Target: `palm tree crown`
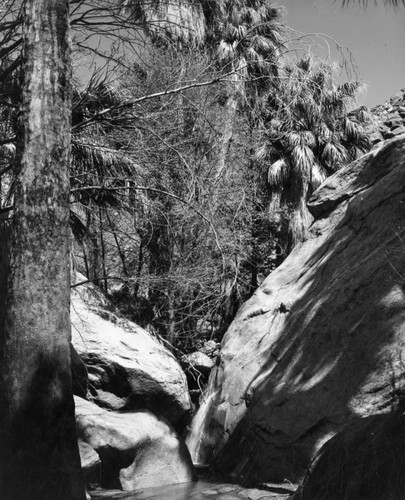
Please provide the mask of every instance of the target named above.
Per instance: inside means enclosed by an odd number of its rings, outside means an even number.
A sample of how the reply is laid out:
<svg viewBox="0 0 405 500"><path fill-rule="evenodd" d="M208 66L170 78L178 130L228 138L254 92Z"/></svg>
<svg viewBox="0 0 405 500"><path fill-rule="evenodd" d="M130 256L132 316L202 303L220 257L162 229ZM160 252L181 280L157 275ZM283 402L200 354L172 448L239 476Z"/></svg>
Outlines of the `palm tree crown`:
<svg viewBox="0 0 405 500"><path fill-rule="evenodd" d="M293 64L285 67L278 81L269 94L264 141L256 156L263 165L269 165L267 170L268 184L271 193L270 216L288 225L288 234L287 251L303 238L311 216L306 207L307 199L326 177L344 165L357 158L371 147L363 125L370 119L365 108L361 108L355 113L349 113L348 106L353 102L362 85L358 82L349 82L336 86L333 80L334 66L324 62L316 62L312 57L306 57Z"/></svg>

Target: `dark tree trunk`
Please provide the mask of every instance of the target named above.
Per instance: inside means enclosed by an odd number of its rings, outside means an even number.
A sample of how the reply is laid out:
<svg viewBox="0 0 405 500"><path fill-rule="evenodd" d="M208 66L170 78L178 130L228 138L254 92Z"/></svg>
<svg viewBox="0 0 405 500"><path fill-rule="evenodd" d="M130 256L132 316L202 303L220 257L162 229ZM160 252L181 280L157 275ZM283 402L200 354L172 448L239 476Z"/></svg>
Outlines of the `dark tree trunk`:
<svg viewBox="0 0 405 500"><path fill-rule="evenodd" d="M9 263L10 230L10 222L7 218L3 218L2 219L0 215L0 333L3 331L4 325L6 306L6 301L7 283Z"/></svg>
<svg viewBox="0 0 405 500"><path fill-rule="evenodd" d="M3 500L85 500L85 493L81 478L80 461L76 437L70 365L70 347L69 170L71 81L68 14L68 0L25 0L24 53L25 60L19 150L11 242L11 259L7 293L6 316L0 339L0 496Z"/></svg>

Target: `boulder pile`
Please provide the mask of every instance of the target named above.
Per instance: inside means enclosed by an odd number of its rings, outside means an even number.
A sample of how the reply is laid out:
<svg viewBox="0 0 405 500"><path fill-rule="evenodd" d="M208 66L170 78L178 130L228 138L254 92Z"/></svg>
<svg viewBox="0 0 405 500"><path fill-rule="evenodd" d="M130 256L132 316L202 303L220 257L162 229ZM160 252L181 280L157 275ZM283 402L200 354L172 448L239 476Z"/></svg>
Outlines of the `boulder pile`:
<svg viewBox="0 0 405 500"><path fill-rule="evenodd" d="M119 410L147 409L165 417L176 427L181 430L189 417L191 406L186 377L175 357L169 350L138 325L121 317L115 313L102 291L89 282L79 287L73 289L71 298L72 344L84 364L88 374L87 383L84 378L83 366L80 370L80 361L74 356L75 375L74 380L75 386L87 384L83 390L75 393L80 396L88 397L100 406L108 409Z"/></svg>
<svg viewBox="0 0 405 500"><path fill-rule="evenodd" d="M371 113L374 118L374 122L370 135L371 142L375 145L384 140L388 140L405 133L405 87L383 104L372 108Z"/></svg>
<svg viewBox="0 0 405 500"><path fill-rule="evenodd" d="M191 406L186 377L172 353L142 328L116 314L102 291L90 283L72 288L71 302L72 340L71 356L72 360L73 388L75 393L76 421L82 465L87 484L109 488L128 490L187 482L194 479L193 467L188 450L179 436L189 420ZM80 274L77 281L86 281Z"/></svg>

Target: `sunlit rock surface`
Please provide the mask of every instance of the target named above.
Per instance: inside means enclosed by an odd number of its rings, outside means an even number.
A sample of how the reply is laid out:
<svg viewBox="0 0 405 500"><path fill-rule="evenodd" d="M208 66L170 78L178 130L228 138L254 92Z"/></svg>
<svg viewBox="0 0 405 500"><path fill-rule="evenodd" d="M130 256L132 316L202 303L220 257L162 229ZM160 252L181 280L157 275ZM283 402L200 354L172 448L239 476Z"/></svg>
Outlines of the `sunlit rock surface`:
<svg viewBox="0 0 405 500"><path fill-rule="evenodd" d="M242 306L223 340L219 364L211 374L210 393L205 396L204 417L195 419L199 426L193 433L202 436L193 445L191 452L197 462L213 460L217 468L247 482L300 480L311 459L320 447L346 424L355 424L359 419L370 415L404 411L405 386L405 140L403 136L382 144L371 153L329 178L312 197L310 206L315 218L308 240L295 249L282 265L267 278L249 301Z"/></svg>
<svg viewBox="0 0 405 500"><path fill-rule="evenodd" d="M101 291L90 283L73 288L71 309L72 331L72 342L75 349L85 363L88 373L88 378L85 391L88 397L94 400L99 406L116 410L127 410L139 408L147 408L159 415L163 415L179 429L187 419L191 406L185 374L172 354L146 331L135 324L116 315ZM75 385L84 385L83 376L80 383L78 375L74 379ZM79 364L75 366L75 374L82 372ZM79 282L85 278L77 276ZM76 391L81 396L86 395Z"/></svg>
<svg viewBox="0 0 405 500"><path fill-rule="evenodd" d="M124 412L107 411L84 399L75 396L76 427L79 439L96 451L101 460L100 474L99 478L102 486L110 488L118 487L126 491L135 489L189 482L194 478L193 467L189 453L185 445L181 442L176 433L166 420L157 417L148 410L140 410Z"/></svg>

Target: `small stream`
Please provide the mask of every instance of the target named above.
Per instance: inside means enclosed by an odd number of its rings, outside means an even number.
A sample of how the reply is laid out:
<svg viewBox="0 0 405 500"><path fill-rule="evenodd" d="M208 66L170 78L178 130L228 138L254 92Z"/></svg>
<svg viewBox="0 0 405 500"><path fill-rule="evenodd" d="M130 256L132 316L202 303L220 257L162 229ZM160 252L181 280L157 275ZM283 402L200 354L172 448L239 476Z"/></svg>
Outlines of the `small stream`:
<svg viewBox="0 0 405 500"><path fill-rule="evenodd" d="M215 367L202 397L200 406L193 419L190 431L186 439L187 446L199 477L199 481L135 490L127 493L121 490L97 490L89 492L92 500L117 500L121 499L132 500L292 500L292 496L296 489L296 485L288 484L268 484L262 485L258 488L246 488L237 484L232 484L212 475L210 466L212 446L207 435L207 424L210 419L210 413L216 403L219 388L216 382Z"/></svg>
<svg viewBox="0 0 405 500"><path fill-rule="evenodd" d="M201 404L193 418L190 430L186 438L186 444L189 450L193 463L196 464L205 465L209 463L211 457L207 456L206 446L205 448L204 438L206 434L206 426L209 419L209 413L211 409L211 404L216 397L219 389L215 387L215 377L211 371L211 373L208 384L201 398Z"/></svg>
<svg viewBox="0 0 405 500"><path fill-rule="evenodd" d="M244 488L239 485L200 480L193 483L187 483L137 490L130 492L126 492L115 490L108 490L92 492L91 495L92 500L116 500L120 499L133 500L286 500L291 499L292 490L286 485L276 485L270 486L265 489L248 489Z"/></svg>

